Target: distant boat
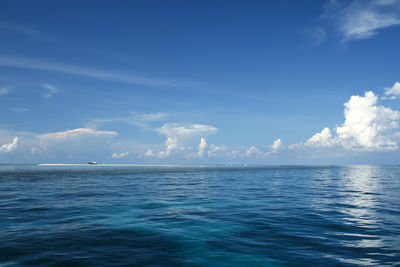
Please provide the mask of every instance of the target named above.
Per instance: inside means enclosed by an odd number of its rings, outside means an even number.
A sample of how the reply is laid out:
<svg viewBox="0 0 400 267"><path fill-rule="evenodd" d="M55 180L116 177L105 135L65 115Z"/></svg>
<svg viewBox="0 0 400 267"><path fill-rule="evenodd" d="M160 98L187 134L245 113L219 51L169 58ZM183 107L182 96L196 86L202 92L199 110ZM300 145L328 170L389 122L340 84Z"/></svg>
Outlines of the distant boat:
<svg viewBox="0 0 400 267"><path fill-rule="evenodd" d="M91 162L88 162L89 165L97 165L97 162L89 161Z"/></svg>

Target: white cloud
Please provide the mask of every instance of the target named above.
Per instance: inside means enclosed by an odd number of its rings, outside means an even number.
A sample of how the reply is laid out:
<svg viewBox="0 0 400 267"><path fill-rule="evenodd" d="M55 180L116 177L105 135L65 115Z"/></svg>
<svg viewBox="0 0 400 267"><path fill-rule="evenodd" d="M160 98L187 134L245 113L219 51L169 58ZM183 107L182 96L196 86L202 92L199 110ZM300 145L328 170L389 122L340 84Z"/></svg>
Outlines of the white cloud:
<svg viewBox="0 0 400 267"><path fill-rule="evenodd" d="M68 160L68 155L72 155L74 160L91 161L98 161L102 158L105 159L112 155L113 151L119 151L123 149L113 147L115 137L119 134L114 131L100 131L89 128L78 128L64 131L38 134L34 134L24 142L26 145L25 150L29 143L30 154L35 155L40 160L52 161L57 160Z"/></svg>
<svg viewBox="0 0 400 267"><path fill-rule="evenodd" d="M305 145L311 147L317 148L322 147L331 147L334 143L332 136L331 130L327 127L326 127L319 133L317 133L306 141Z"/></svg>
<svg viewBox="0 0 400 267"><path fill-rule="evenodd" d="M318 148L341 147L347 150L356 150L377 151L394 150L398 148L397 140L399 133L394 131L399 130L399 126L400 112L378 104L378 97L371 91L367 91L364 96L360 96L356 95L351 97L349 101L344 104L345 108L344 112L345 120L343 124L336 128L336 134L334 137L329 128L324 128L321 132L314 135L304 143L291 145L291 149L306 147Z"/></svg>
<svg viewBox="0 0 400 267"><path fill-rule="evenodd" d="M118 135L118 133L114 131L100 131L89 128L79 128L75 129L52 133L40 134L36 136L41 140L65 140L71 138L83 136L107 136L114 137Z"/></svg>
<svg viewBox="0 0 400 267"><path fill-rule="evenodd" d="M281 148L282 144L282 142L280 138L276 140L275 140L272 145L271 147L272 151L272 152L276 152Z"/></svg>
<svg viewBox="0 0 400 267"><path fill-rule="evenodd" d="M172 153L179 148L178 143L178 139L170 137L169 136L165 142L166 150L164 151L159 152L159 154L158 154L160 158L163 158L171 156Z"/></svg>
<svg viewBox="0 0 400 267"><path fill-rule="evenodd" d="M191 150L190 146L188 147L187 145L193 144L193 141L200 136L205 136L213 134L217 132L217 128L212 126L197 124L185 124L169 123L164 125L161 127L156 129L157 132L166 136L167 138L165 144L166 150L158 153L159 157L163 158L171 156L172 152L183 152ZM199 151L198 155L202 157L205 152L203 151ZM204 145L201 142L199 148ZM187 156L192 157L192 154ZM206 140L202 137L204 139L203 143Z"/></svg>
<svg viewBox="0 0 400 267"><path fill-rule="evenodd" d="M114 153L112 154L112 158L122 158L128 156L129 152L123 152L121 153L117 154L119 153Z"/></svg>
<svg viewBox="0 0 400 267"><path fill-rule="evenodd" d="M39 60L35 60L23 58L12 57L4 56L0 56L0 66L4 66L27 69L38 70L63 73L84 77L130 84L139 84L149 86L167 86L171 87L188 86L184 83L151 78L139 77L131 74L112 72L114 71L95 69L63 64L50 62Z"/></svg>
<svg viewBox="0 0 400 267"><path fill-rule="evenodd" d="M246 150L245 155L245 157L249 157L261 155L259 154L261 153L259 149L253 146L250 147L250 148Z"/></svg>
<svg viewBox="0 0 400 267"><path fill-rule="evenodd" d="M201 138L200 143L198 147L198 155L201 159L203 157L208 146L205 138Z"/></svg>
<svg viewBox="0 0 400 267"><path fill-rule="evenodd" d="M345 147L350 148L361 146L362 148L373 149L393 149L398 147L395 141L391 140L390 136L385 135L385 131L399 127L397 122L400 118L400 112L391 109L383 106L378 106L377 103L378 97L371 91L365 93L365 97L357 96L352 96L349 101L345 105L345 120L344 124L336 129L337 134L340 141Z"/></svg>
<svg viewBox="0 0 400 267"><path fill-rule="evenodd" d="M9 88L5 87L1 88L0 89L0 95L5 95L10 93L10 92Z"/></svg>
<svg viewBox="0 0 400 267"><path fill-rule="evenodd" d="M215 155L220 151L225 151L226 149L226 147L224 146L218 146L214 144L211 144L209 147L208 153L207 151L208 157L216 156Z"/></svg>
<svg viewBox="0 0 400 267"><path fill-rule="evenodd" d="M385 95L389 97L391 97L391 99L393 99L397 98L400 94L400 82L395 82L395 83L392 87L386 88L385 89Z"/></svg>
<svg viewBox="0 0 400 267"><path fill-rule="evenodd" d="M217 128L212 126L197 124L192 124L182 125L175 123L168 123L170 124L165 124L161 127L157 129L158 132L167 136L177 137L181 137L183 138L188 137L192 137L198 135L204 135L202 136L214 134L217 132Z"/></svg>
<svg viewBox="0 0 400 267"><path fill-rule="evenodd" d="M45 98L50 98L54 96L58 91L58 89L54 86L50 84L46 83L43 83L42 86L45 90L46 88L46 92L42 94L42 97Z"/></svg>
<svg viewBox="0 0 400 267"><path fill-rule="evenodd" d="M240 155L240 154L239 150L233 149L235 150L233 150L229 153L228 154L230 157L235 158L239 157Z"/></svg>
<svg viewBox="0 0 400 267"><path fill-rule="evenodd" d="M148 148L148 149L145 154L145 157L153 157L154 154L153 153L152 149Z"/></svg>
<svg viewBox="0 0 400 267"><path fill-rule="evenodd" d="M15 137L12 142L8 144L4 144L1 146L0 147L0 152L11 152L15 150L18 146L18 137Z"/></svg>
<svg viewBox="0 0 400 267"><path fill-rule="evenodd" d="M341 4L336 1L331 1L331 8L328 8L328 16L332 17L336 20L338 29L342 36L344 41L370 38L377 34L379 30L393 26L400 25L400 1L376 0L355 0L346 5Z"/></svg>

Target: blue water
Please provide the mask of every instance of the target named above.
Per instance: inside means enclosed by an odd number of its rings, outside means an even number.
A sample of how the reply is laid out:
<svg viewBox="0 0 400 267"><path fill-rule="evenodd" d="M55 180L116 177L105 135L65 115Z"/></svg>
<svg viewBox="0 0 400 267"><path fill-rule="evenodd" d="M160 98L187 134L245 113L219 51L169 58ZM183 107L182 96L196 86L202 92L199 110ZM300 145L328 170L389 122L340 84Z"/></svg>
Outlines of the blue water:
<svg viewBox="0 0 400 267"><path fill-rule="evenodd" d="M0 165L0 266L214 266L363 266L368 265L391 266L400 264L400 166L261 167L171 166L56 166Z"/></svg>

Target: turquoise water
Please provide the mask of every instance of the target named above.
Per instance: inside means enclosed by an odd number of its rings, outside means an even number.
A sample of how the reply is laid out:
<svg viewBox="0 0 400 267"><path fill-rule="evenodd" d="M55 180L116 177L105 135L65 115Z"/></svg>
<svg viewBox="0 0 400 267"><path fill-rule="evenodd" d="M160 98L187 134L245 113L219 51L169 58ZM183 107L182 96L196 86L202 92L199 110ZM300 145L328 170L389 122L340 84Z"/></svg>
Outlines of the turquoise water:
<svg viewBox="0 0 400 267"><path fill-rule="evenodd" d="M129 265L158 266L362 266L368 265L391 266L400 264L400 166L295 166L283 167L165 166L58 166L0 165L0 266L125 266Z"/></svg>

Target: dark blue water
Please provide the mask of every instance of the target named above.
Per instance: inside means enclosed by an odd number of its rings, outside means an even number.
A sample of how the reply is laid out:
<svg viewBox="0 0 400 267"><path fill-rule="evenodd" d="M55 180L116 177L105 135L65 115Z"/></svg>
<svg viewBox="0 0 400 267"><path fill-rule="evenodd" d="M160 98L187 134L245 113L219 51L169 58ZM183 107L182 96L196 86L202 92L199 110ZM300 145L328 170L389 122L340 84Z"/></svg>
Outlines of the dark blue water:
<svg viewBox="0 0 400 267"><path fill-rule="evenodd" d="M21 166L2 165L0 169L0 266L121 266L132 265L155 266L313 266L363 266L368 265L391 266L400 264L400 166L282 167L186 167L94 166L90 167L56 166Z"/></svg>

